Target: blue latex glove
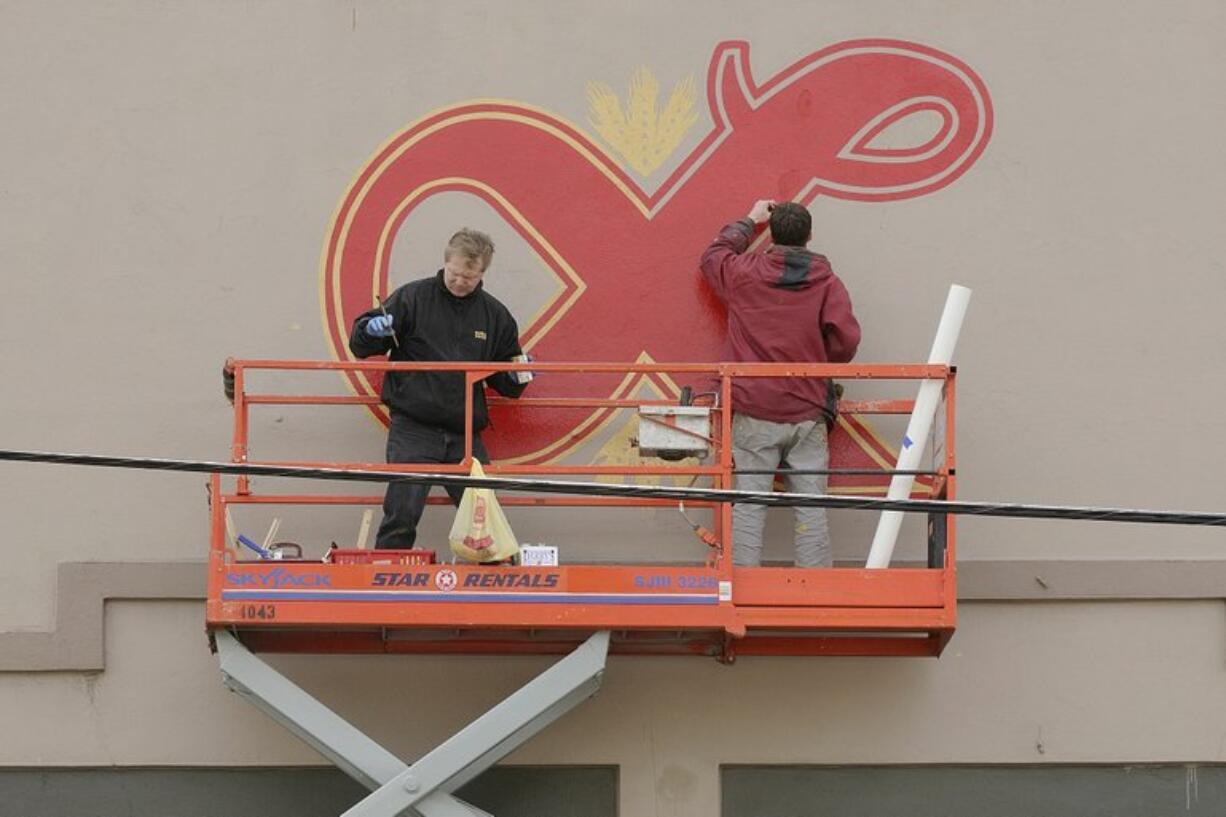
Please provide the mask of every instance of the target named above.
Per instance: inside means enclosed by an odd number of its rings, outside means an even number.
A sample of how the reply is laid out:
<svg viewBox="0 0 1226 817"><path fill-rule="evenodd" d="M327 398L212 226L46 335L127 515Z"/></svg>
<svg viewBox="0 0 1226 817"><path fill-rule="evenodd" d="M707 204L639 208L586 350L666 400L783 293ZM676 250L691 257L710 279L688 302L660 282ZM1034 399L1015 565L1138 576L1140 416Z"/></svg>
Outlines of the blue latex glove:
<svg viewBox="0 0 1226 817"><path fill-rule="evenodd" d="M392 337L394 333L392 316L388 315L377 315L368 320L364 327L364 331L369 335L373 337Z"/></svg>

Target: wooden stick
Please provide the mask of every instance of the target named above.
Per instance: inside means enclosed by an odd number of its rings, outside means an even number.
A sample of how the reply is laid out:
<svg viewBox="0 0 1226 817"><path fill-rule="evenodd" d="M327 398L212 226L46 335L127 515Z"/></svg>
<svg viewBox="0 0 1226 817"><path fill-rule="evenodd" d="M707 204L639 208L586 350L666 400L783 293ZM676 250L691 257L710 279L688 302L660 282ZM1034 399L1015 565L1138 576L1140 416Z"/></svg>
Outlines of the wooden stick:
<svg viewBox="0 0 1226 817"><path fill-rule="evenodd" d="M362 550L366 549L367 541L372 520L373 514L373 509L367 508L363 513L356 544L356 548Z"/></svg>

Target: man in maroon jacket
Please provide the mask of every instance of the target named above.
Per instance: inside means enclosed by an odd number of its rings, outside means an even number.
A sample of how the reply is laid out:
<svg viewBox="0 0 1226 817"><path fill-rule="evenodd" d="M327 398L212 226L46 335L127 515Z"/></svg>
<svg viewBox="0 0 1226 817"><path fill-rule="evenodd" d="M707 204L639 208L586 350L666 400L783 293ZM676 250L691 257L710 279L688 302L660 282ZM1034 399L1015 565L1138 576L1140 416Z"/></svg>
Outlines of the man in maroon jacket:
<svg viewBox="0 0 1226 817"><path fill-rule="evenodd" d="M701 257L702 275L728 307L728 359L735 362L850 362L862 337L847 291L825 257L805 249L811 237L811 215L802 205L761 200L754 204L747 218L727 224ZM800 471L828 469L827 431L836 417L836 400L830 380L818 378L745 378L734 379L732 390L734 460L737 470L766 471L782 466ZM795 531L796 565L803 567L830 567L833 560L824 508L797 508ZM760 565L766 506L739 504L733 510L733 555L736 566ZM826 475L786 474L787 489L792 492L825 493ZM737 490L771 491L773 474L737 474ZM768 220L773 245L764 251L746 252L754 235Z"/></svg>

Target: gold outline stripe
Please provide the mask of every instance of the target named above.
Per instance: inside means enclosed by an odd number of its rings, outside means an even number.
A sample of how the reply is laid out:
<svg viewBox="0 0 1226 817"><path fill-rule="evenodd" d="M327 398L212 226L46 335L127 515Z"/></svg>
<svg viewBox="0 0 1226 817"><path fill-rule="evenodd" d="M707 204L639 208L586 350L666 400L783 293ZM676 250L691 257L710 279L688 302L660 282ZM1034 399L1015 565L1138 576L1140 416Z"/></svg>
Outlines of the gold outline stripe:
<svg viewBox="0 0 1226 817"><path fill-rule="evenodd" d="M423 184L411 192L396 206L385 224L376 248L372 273L372 292L378 292L380 283L379 277L391 232L401 213L427 192L441 186L470 186L482 191L498 202L517 223L540 245L574 285L574 291L564 299L551 319L523 344L528 350L573 306L586 290L586 284L561 255L525 217L498 191L482 182L466 177L446 177ZM559 286L556 291L526 324L530 326L557 303L566 290L566 281L546 262L546 270Z"/></svg>
<svg viewBox="0 0 1226 817"><path fill-rule="evenodd" d="M451 126L472 121L503 121L518 122L550 134L566 144L600 171L636 207L646 220L651 221L651 213L644 204L612 170L585 146L556 126L523 115L491 111L482 111L445 118L415 134L384 159L363 184L347 212L338 237L332 267L332 296L337 307L336 314L338 337L345 333L341 323L340 262L353 220L371 189L392 164L421 140ZM486 104L502 104L533 111L560 121L565 121L546 112L516 103L490 101ZM416 123L392 138L393 142L416 127ZM430 119L429 115L418 120L419 123ZM452 108L467 106L448 106ZM348 189L344 198L348 198Z"/></svg>

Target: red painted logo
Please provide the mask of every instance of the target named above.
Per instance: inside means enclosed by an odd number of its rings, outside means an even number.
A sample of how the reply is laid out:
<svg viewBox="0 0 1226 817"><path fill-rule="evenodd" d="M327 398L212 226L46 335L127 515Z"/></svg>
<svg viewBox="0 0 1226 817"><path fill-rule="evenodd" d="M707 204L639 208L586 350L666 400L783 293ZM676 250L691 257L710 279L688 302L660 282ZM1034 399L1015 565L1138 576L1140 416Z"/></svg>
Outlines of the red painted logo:
<svg viewBox="0 0 1226 817"><path fill-rule="evenodd" d="M542 361L717 361L723 349L726 316L697 273L698 256L720 227L764 195L808 203L820 195L864 201L903 199L939 190L967 171L982 153L992 132L992 107L983 81L960 60L917 43L875 39L843 42L811 54L760 84L749 75L749 44L729 41L716 46L707 74L706 93L713 128L657 190L649 194L585 132L547 112L511 102L465 103L430 114L394 137L366 165L341 202L323 254L322 295L328 339L337 358L348 358L347 337L352 320L387 290L392 239L443 243L443 235L397 236L407 215L433 195L460 190L483 199L533 248L559 281L555 295L521 331L525 347ZM583 408L526 413L496 408L486 444L497 459L539 463L558 458L588 438L608 415ZM531 388L532 396L629 396L641 385L620 375L538 378ZM890 127L919 112L938 124L922 144L881 148L879 138ZM831 440L833 466L850 466L839 451L856 449L858 462L875 442L837 440ZM378 394L379 381L359 373L349 379L359 394ZM649 377L658 393L676 393L671 380Z"/></svg>

